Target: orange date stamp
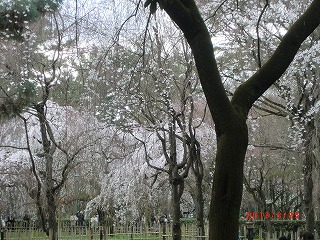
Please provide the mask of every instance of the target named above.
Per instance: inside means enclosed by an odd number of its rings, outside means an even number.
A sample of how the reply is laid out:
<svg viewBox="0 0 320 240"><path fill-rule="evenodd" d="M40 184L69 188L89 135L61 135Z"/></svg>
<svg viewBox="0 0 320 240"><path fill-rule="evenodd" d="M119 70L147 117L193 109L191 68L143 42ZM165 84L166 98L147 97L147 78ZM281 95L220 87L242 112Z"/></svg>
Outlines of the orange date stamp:
<svg viewBox="0 0 320 240"><path fill-rule="evenodd" d="M292 212L288 211L290 212L246 212L246 216L244 217L248 220L253 219L263 219L267 220L267 219L286 220L299 220L300 216L300 213L298 212Z"/></svg>

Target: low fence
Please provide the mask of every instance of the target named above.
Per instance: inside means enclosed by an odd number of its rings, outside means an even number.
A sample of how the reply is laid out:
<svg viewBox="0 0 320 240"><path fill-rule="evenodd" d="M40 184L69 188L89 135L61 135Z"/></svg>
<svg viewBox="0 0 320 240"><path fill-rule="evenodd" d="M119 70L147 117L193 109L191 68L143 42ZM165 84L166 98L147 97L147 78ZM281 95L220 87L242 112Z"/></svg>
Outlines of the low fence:
<svg viewBox="0 0 320 240"><path fill-rule="evenodd" d="M92 225L88 224L81 226L74 225L67 221L60 221L58 229L58 240L99 240L110 239L145 240L165 240L172 239L172 227L170 223L161 225L159 224L144 224L140 223L128 224L115 224L110 227L101 227L96 224ZM239 231L239 239L244 240L250 239L269 240L276 240L283 235L291 237L291 240L297 240L300 232L303 228L303 223L302 221L298 227L293 228L289 225L283 222L274 222L272 228L272 232L268 233L265 228L264 222L260 221L261 222L256 221L253 225L249 225L243 222L240 226ZM17 239L26 240L41 240L48 239L45 233L39 228L32 224L27 225L23 224L16 224L13 226L8 226L5 228L1 229L1 240L19 240ZM181 230L182 240L208 240L208 226L205 226L205 231L202 235L195 222L181 223ZM315 239L319 239L317 231L315 233Z"/></svg>
<svg viewBox="0 0 320 240"><path fill-rule="evenodd" d="M291 240L298 240L300 235L300 231L304 231L305 227L305 220L273 220L269 221L265 220L256 220L252 222L243 221L240 221L239 236L240 239L247 239L251 236L254 237L249 239L270 240L278 240L281 236L285 236ZM315 223L315 228L314 235L315 239L319 239L320 235L320 222L318 219ZM268 225L271 229L268 232Z"/></svg>
<svg viewBox="0 0 320 240"><path fill-rule="evenodd" d="M133 224L115 224L110 227L103 227L96 225L90 226L90 224L82 226L71 225L70 223L66 222L62 223L59 223L58 232L58 240L93 240L116 239L145 240L163 240L172 239L172 227L170 223L164 224L157 224L149 225L137 223ZM9 240L16 240L20 239L27 240L43 240L48 238L40 228L36 227L32 224L29 226L25 226L16 224L4 229L4 239ZM208 238L208 233L201 234L195 223L181 223L182 240L200 239L204 239Z"/></svg>

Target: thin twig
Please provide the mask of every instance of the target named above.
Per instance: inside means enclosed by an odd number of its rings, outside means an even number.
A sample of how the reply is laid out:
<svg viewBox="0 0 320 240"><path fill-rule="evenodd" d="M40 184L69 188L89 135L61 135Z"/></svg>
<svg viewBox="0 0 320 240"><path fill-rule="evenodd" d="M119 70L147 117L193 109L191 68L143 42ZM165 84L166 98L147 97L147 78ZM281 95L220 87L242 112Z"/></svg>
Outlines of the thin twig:
<svg viewBox="0 0 320 240"><path fill-rule="evenodd" d="M261 43L259 32L259 27L262 17L266 10L269 5L269 0L266 0L266 2L259 16L256 28L257 40L257 49L258 53L257 51L258 57L257 55L258 65L260 69L262 65L261 60L261 50L260 41Z"/></svg>

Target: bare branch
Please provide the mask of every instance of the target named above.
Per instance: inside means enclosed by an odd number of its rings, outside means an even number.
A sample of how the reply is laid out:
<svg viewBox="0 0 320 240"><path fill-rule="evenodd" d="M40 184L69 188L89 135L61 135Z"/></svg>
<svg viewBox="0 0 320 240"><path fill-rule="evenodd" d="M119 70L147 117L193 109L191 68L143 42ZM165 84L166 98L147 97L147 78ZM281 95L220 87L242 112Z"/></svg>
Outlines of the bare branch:
<svg viewBox="0 0 320 240"><path fill-rule="evenodd" d="M266 10L269 5L269 0L266 0L265 4L259 16L258 21L256 26L257 42L257 49L258 57L257 55L258 65L260 69L262 65L261 62L261 54L260 43L261 41L259 31L259 27L262 17Z"/></svg>

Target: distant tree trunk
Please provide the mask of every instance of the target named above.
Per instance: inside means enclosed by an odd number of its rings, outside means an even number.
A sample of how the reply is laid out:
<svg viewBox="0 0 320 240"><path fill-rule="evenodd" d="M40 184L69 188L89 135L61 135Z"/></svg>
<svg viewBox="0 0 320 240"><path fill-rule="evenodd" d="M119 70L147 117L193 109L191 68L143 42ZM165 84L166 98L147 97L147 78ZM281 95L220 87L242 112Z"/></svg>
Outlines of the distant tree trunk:
<svg viewBox="0 0 320 240"><path fill-rule="evenodd" d="M184 188L184 179L177 175L177 178L176 176L170 177L170 182L172 189L172 209L173 207L172 214L172 239L175 240L181 240L181 224L180 219L181 213L180 202L181 198Z"/></svg>
<svg viewBox="0 0 320 240"><path fill-rule="evenodd" d="M110 233L113 234L113 230L112 226L113 224L111 220L112 219L107 220L107 214L105 210L101 207L99 207L97 208L98 218L99 224L101 228L100 229L100 240L102 240L106 239L107 227L110 227Z"/></svg>
<svg viewBox="0 0 320 240"><path fill-rule="evenodd" d="M190 148L190 156L192 159L192 172L194 172L196 185L194 201L196 212L197 224L198 236L205 236L204 221L204 204L203 189L203 185L202 185L204 173L203 172L203 165L201 159L201 150L199 142L195 139L195 135L193 134L192 133Z"/></svg>
<svg viewBox="0 0 320 240"><path fill-rule="evenodd" d="M46 176L45 180L46 194L47 205L48 221L48 226L51 239L49 240L57 240L58 238L58 227L56 213L57 209L56 200L55 198L57 193L54 187L53 172L53 159L52 154L49 154L45 157L46 161Z"/></svg>
<svg viewBox="0 0 320 240"><path fill-rule="evenodd" d="M305 150L303 166L304 186L304 211L306 218L306 230L310 232L314 232L315 222L315 214L313 200L313 190L314 186L313 181L313 167L316 160L314 152L315 148L314 140L316 140L316 133L314 125L314 121L311 121L306 128L306 139L304 148Z"/></svg>
<svg viewBox="0 0 320 240"><path fill-rule="evenodd" d="M50 240L58 240L58 226L56 212L57 210L55 198L51 191L50 190L46 192L47 196L48 206L48 224Z"/></svg>
<svg viewBox="0 0 320 240"><path fill-rule="evenodd" d="M184 182L189 173L191 162L187 155L185 150L182 156L183 160L179 164L177 157L177 143L178 139L176 136L176 116L174 116L171 123L173 123L169 127L168 141L158 133L158 137L162 144L163 152L165 154L168 167L168 170L158 169L158 170L166 172L169 176L169 180L171 187L172 211L172 238L175 240L181 240L181 226L180 219L181 213L180 202L184 189Z"/></svg>
<svg viewBox="0 0 320 240"><path fill-rule="evenodd" d="M49 232L46 226L46 219L43 201L42 198L42 192L43 186L37 171L36 165L31 150L28 134L28 126L27 119L23 117L23 116L19 114L19 116L22 120L24 124L24 128L26 136L27 146L31 164L31 171L34 176L36 180L36 191L35 193L36 205L38 212L37 212L39 219L38 225L39 223L39 225L46 234L48 236L49 236Z"/></svg>
<svg viewBox="0 0 320 240"><path fill-rule="evenodd" d="M39 121L41 136L41 140L44 160L45 160L44 184L46 195L45 193L47 203L48 225L46 233L49 234L50 240L58 240L58 227L56 213L57 208L57 204L55 199L59 189L54 186L53 171L53 161L54 163L53 155L57 147L49 140L47 133L47 125L45 114L45 108L44 103L40 103L35 107L37 111L37 116Z"/></svg>
<svg viewBox="0 0 320 240"><path fill-rule="evenodd" d="M197 222L198 236L205 236L204 216L204 200L203 195L202 180L201 180L197 178L196 181L196 199L195 203L196 215Z"/></svg>
<svg viewBox="0 0 320 240"><path fill-rule="evenodd" d="M271 206L268 208L266 196L266 193L263 187L264 183L268 184L267 183L263 172L264 169L259 168L260 175L259 173L260 177L259 179L255 178L256 182L257 180L257 185L256 185L252 187L250 185L250 180L252 179L249 180L244 177L244 187L245 185L247 191L251 194L254 199L256 204L258 205L260 210L259 211L271 213L272 211ZM267 229L267 233L268 233L270 237L272 233L271 219L270 215L269 217L265 219ZM270 180L269 180L269 186L270 184Z"/></svg>
<svg viewBox="0 0 320 240"><path fill-rule="evenodd" d="M310 232L314 232L315 220L314 210L313 201L313 185L312 172L313 167L312 158L306 154L305 158L305 162L303 167L304 169L304 192L305 190L304 199L304 210L306 217L306 230Z"/></svg>

